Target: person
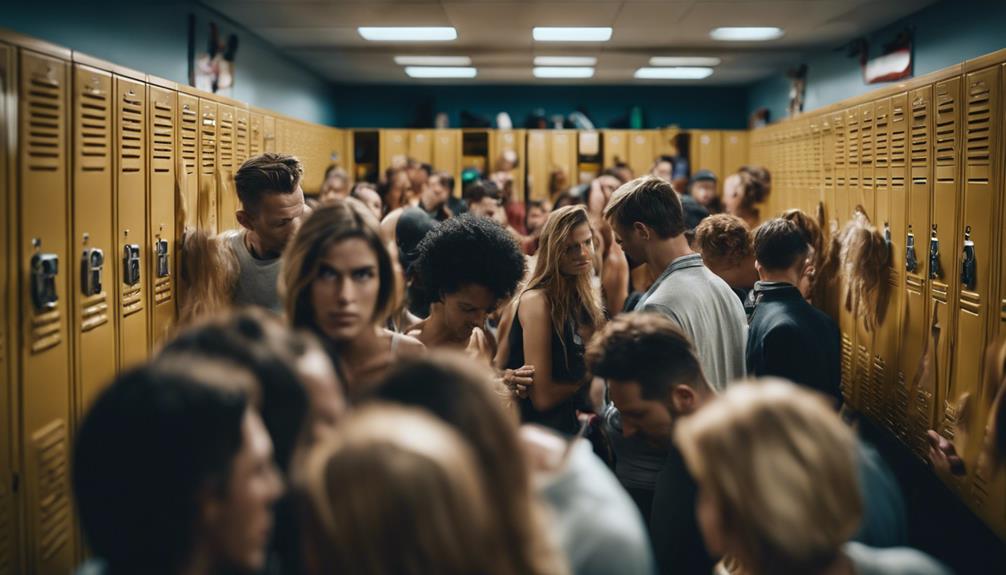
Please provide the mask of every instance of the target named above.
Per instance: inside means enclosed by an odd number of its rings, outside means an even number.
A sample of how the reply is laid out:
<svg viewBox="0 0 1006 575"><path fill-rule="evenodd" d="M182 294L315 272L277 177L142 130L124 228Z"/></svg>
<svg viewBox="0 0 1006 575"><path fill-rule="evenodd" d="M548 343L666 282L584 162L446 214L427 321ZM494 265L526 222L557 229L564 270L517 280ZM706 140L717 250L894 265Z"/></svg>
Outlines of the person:
<svg viewBox="0 0 1006 575"><path fill-rule="evenodd" d="M94 557L102 560L105 573L206 574L225 571L254 573L263 569L273 516L272 507L283 491L283 483L272 461L272 442L249 398L254 376L237 364L186 357L186 361L145 365L122 373L98 397L82 420L73 449L72 478L76 507L84 537Z"/></svg>
<svg viewBox="0 0 1006 575"><path fill-rule="evenodd" d="M256 305L279 312L281 306L277 290L277 282L280 266L280 254L298 228L302 219L310 213L305 204L301 181L304 173L300 162L292 156L268 152L244 162L234 175L235 187L242 207L235 214L242 229L223 234L236 259L238 271L232 289L232 303L237 306Z"/></svg>
<svg viewBox="0 0 1006 575"><path fill-rule="evenodd" d="M837 409L841 404L841 338L839 328L831 318L807 302L797 287L809 261L810 249L802 232L789 220L777 218L763 223L755 232L754 240L755 264L760 278L755 287L756 305L752 314L746 354L747 372L755 376L778 376L808 387L832 398Z"/></svg>
<svg viewBox="0 0 1006 575"><path fill-rule="evenodd" d="M364 206L349 198L321 208L310 217L285 252L282 273L282 293L287 319L293 327L306 329L318 335L332 356L346 390L346 396L352 402L365 387L377 380L398 356L421 352L423 344L413 338L381 327L396 307L398 288L392 258L380 234L378 222Z"/></svg>
<svg viewBox="0 0 1006 575"><path fill-rule="evenodd" d="M684 187L676 185L675 181L683 176L675 175L672 180L672 172L675 168L671 158L665 156L657 159L651 169L651 175L667 182L676 193L682 206L686 231L694 230L703 219L709 216L710 212L693 197L683 193ZM686 184L687 182L687 172L683 177Z"/></svg>
<svg viewBox="0 0 1006 575"><path fill-rule="evenodd" d="M693 197L697 203L707 210L711 214L717 214L722 212L722 205L717 188L718 181L715 174L711 170L703 169L697 171L691 178L689 186L689 195Z"/></svg>
<svg viewBox="0 0 1006 575"><path fill-rule="evenodd" d="M409 179L410 187L408 203L412 203L423 194L433 174L433 168L430 163L421 162L414 158L408 158L406 162L406 166L405 170Z"/></svg>
<svg viewBox="0 0 1006 575"><path fill-rule="evenodd" d="M674 428L713 401L717 394L706 379L692 344L673 322L662 315L636 312L621 315L612 320L588 346L587 359L595 376L605 380L615 409L619 412L623 435L666 448L667 457L656 478L649 524L660 573L708 574L717 557L703 545L695 514L697 486L672 438ZM860 441L857 446L856 460L865 501L865 513L855 540L877 547L904 545L907 540L907 522L903 498L893 475L875 449Z"/></svg>
<svg viewBox="0 0 1006 575"><path fill-rule="evenodd" d="M758 279L758 273L755 267L755 259L750 230L743 220L735 216L727 214L716 214L702 221L696 229L693 245L697 252L701 254L703 262L711 271L725 281L744 304L747 315L754 309L754 302L751 294Z"/></svg>
<svg viewBox="0 0 1006 575"><path fill-rule="evenodd" d="M549 573L558 571L565 562L561 560L561 550L551 532L549 517L536 496L530 468L526 459L513 414L505 409L499 381L490 376L480 365L455 352L436 350L424 357L407 359L396 365L368 396L366 402L386 403L423 409L459 433L473 448L489 496L487 502L501 530L502 540L508 547L506 556L512 570L517 573ZM629 538L619 533L615 539L623 541ZM573 546L589 544L581 539Z"/></svg>
<svg viewBox="0 0 1006 575"><path fill-rule="evenodd" d="M385 178L380 183L377 188L378 193L381 198L383 209L382 217L401 207L408 205L412 193L411 188L412 183L409 177L407 170L402 169L388 168L385 173Z"/></svg>
<svg viewBox="0 0 1006 575"><path fill-rule="evenodd" d="M508 554L514 544L503 537L501 528L488 503L491 493L481 480L477 457L459 434L430 415L415 409L375 404L356 410L330 439L314 448L304 467L300 490L303 498L304 559L308 574L415 575L434 573L445 575L518 575Z"/></svg>
<svg viewBox="0 0 1006 575"><path fill-rule="evenodd" d="M345 199L350 193L349 177L347 171L336 164L332 164L326 170L322 184L320 189L318 198L321 203L327 203L335 199Z"/></svg>
<svg viewBox="0 0 1006 575"><path fill-rule="evenodd" d="M728 177L724 182L723 205L725 212L738 216L746 222L751 230L757 227L760 221L760 211L756 206L766 200L771 190L771 177L769 172L762 167L743 166L738 172Z"/></svg>
<svg viewBox="0 0 1006 575"><path fill-rule="evenodd" d="M552 211L540 235L540 246L534 270L526 286L515 299L508 338L500 345L496 358L498 368L517 369L525 364L535 366L534 382L527 397L520 398L519 402L523 421L538 423L570 435L575 434L579 428L576 410L587 405L589 375L583 359L584 344L603 323L604 314L599 295L591 286L591 278L594 272L594 240L586 209L581 206L569 206Z"/></svg>
<svg viewBox="0 0 1006 575"><path fill-rule="evenodd" d="M378 193L376 186L368 182L357 182L354 186L349 196L360 201L371 211L379 221L382 217L384 210L382 199Z"/></svg>
<svg viewBox="0 0 1006 575"><path fill-rule="evenodd" d="M613 233L609 224L603 217L603 210L610 200L611 194L623 184L615 176L605 173L591 182L587 192L587 208L592 228L596 231L595 242L598 264L598 277L607 310L621 310L629 294L630 273L629 264L621 248L614 240Z"/></svg>
<svg viewBox="0 0 1006 575"><path fill-rule="evenodd" d="M549 212L547 204L542 200L530 200L527 209L526 226L527 234L522 242L522 250L527 255L532 256L537 252L539 239L539 235Z"/></svg>
<svg viewBox="0 0 1006 575"><path fill-rule="evenodd" d="M625 184L614 193L604 213L627 257L633 261L646 263L651 270L663 270L659 277L638 300L633 309L639 311L654 311L665 314L677 323L695 345L703 366L703 370L716 389L723 390L729 382L745 377L744 353L747 331L746 319L742 305L726 283L703 264L702 257L691 250L684 235L685 223L680 200L667 181L648 175Z"/></svg>
<svg viewBox="0 0 1006 575"><path fill-rule="evenodd" d="M820 396L781 380L767 380L736 385L700 411L678 423L674 438L699 486L697 517L706 546L714 553L729 556L726 562L751 575L784 573L831 574L887 574L944 575L950 571L921 552L906 548L881 549L850 541L863 517L864 499L856 473L856 436Z"/></svg>
<svg viewBox="0 0 1006 575"><path fill-rule="evenodd" d="M391 211L381 222L382 233L388 241L396 242L396 232L399 220L403 212L411 206L423 210L433 219L438 222L444 221L452 215L446 204L454 185L454 178L448 173L438 172L430 176L429 180L422 185L420 193L415 203Z"/></svg>
<svg viewBox="0 0 1006 575"><path fill-rule="evenodd" d="M494 222L469 213L447 221L428 233L418 246L415 264L416 283L425 300L430 301L428 317L412 327L409 333L428 348L449 347L464 349L491 364L496 351L496 341L486 321L502 304L510 299L525 274L525 260L516 241L508 232Z"/></svg>
<svg viewBox="0 0 1006 575"><path fill-rule="evenodd" d="M463 197L468 208L468 212L474 215L498 221L497 212L502 210L501 201L501 195L498 187L490 181L486 180L478 180L467 185L464 190Z"/></svg>
<svg viewBox="0 0 1006 575"><path fill-rule="evenodd" d="M831 278L823 277L821 286L818 282L819 276L823 274L827 255L824 235L818 222L800 209L789 209L779 216L794 223L804 236L810 250L807 264L797 286L804 298L821 308L825 296L822 292L826 287Z"/></svg>

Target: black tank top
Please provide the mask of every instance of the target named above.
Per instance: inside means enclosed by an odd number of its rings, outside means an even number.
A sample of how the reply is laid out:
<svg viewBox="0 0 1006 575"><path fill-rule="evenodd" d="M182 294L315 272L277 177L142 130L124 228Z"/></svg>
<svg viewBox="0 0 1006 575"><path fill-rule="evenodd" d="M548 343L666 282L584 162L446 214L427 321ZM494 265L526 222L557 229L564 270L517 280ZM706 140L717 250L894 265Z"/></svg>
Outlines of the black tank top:
<svg viewBox="0 0 1006 575"><path fill-rule="evenodd" d="M565 349L556 330L552 329L551 347L552 379L565 382L583 382L576 392L567 399L547 410L539 411L533 405L529 397L519 399L522 422L544 425L567 435L575 435L580 428L576 417L576 410L590 410L589 401L589 386L585 384L587 369L584 355L585 349L584 344L572 321L568 320L563 327L563 339L566 343ZM517 369L525 364L525 355L523 347L523 330L517 309L509 336L509 354L505 367L509 369Z"/></svg>

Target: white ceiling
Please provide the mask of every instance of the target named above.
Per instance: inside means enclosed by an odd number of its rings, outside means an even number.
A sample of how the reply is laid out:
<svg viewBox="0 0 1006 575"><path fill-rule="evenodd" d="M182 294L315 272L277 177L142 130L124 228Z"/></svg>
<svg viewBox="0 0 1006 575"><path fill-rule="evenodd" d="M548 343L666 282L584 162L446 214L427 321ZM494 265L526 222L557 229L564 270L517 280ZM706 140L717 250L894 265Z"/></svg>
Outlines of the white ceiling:
<svg viewBox="0 0 1006 575"><path fill-rule="evenodd" d="M393 60L394 55L470 55L479 76L464 83L534 83L742 85L780 71L810 49L836 47L848 40L876 30L937 0L565 0L455 1L431 0L203 0L206 4L260 35L285 53L334 81L346 83L438 83L434 80L410 79ZM632 79L636 68L647 65L650 56L713 55L723 59L711 77L697 81ZM359 26L454 26L458 33L457 41L425 43L376 43L363 40L355 29ZM542 55L597 56L595 77L588 80L543 80L532 77L532 58ZM604 43L535 43L530 36L534 26L613 26L612 40ZM709 39L709 31L719 26L779 26L786 34L775 41L742 44L718 42Z"/></svg>

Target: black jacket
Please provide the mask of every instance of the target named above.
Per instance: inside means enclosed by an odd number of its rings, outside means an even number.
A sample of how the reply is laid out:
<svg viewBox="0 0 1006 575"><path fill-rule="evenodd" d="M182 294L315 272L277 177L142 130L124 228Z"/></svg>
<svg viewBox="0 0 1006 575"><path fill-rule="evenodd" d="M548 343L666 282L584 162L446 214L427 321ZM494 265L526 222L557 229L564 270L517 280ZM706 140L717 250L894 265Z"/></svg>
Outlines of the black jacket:
<svg viewBox="0 0 1006 575"><path fill-rule="evenodd" d="M840 330L832 319L806 301L796 287L788 283L758 282L756 286L756 305L750 319L746 357L747 373L752 376L775 376L784 378L835 398L837 407L841 402Z"/></svg>

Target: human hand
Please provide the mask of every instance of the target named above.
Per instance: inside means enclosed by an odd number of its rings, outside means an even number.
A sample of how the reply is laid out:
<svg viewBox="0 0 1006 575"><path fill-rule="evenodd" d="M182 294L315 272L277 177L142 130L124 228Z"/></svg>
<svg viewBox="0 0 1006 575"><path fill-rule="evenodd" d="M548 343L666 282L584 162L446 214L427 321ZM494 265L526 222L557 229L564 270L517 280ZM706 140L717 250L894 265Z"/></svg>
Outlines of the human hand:
<svg viewBox="0 0 1006 575"><path fill-rule="evenodd" d="M504 384L510 390L512 394L519 398L528 398L529 387L533 385L534 373L534 366L525 365L515 370L508 369L504 370L501 378Z"/></svg>
<svg viewBox="0 0 1006 575"><path fill-rule="evenodd" d="M927 439L929 443L928 457L931 464L937 472L946 475L963 476L966 472L964 462L958 454L955 445L937 432L933 430L927 430Z"/></svg>

